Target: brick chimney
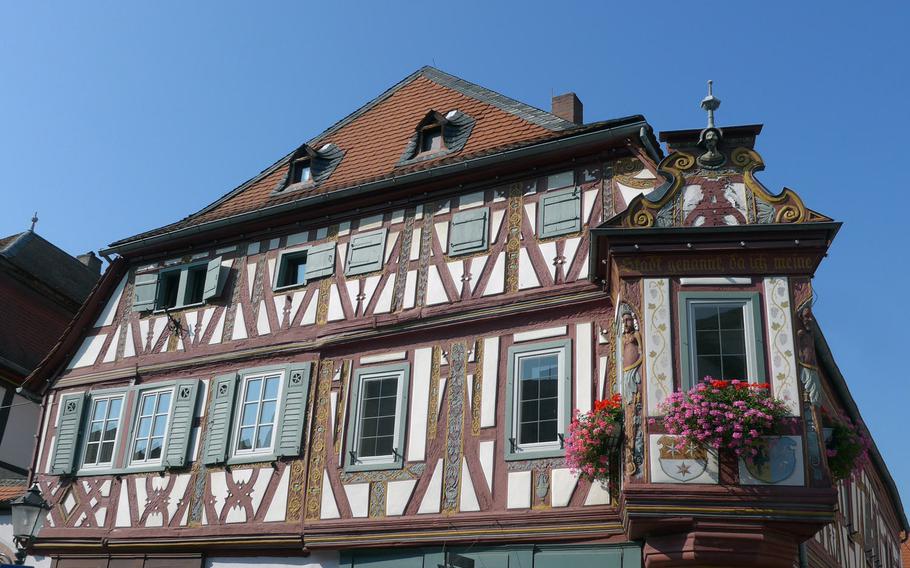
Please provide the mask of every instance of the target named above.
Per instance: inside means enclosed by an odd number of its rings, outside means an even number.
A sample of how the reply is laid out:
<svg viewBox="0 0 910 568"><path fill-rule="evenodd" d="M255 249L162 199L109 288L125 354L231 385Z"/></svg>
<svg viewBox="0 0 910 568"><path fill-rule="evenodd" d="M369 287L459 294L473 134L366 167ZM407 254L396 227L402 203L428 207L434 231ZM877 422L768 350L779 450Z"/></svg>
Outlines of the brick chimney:
<svg viewBox="0 0 910 568"><path fill-rule="evenodd" d="M574 92L572 92L552 97L552 114L579 125L583 124L583 105Z"/></svg>
<svg viewBox="0 0 910 568"><path fill-rule="evenodd" d="M76 256L79 261L87 267L95 274L100 274L102 266L102 261L91 251L84 254Z"/></svg>

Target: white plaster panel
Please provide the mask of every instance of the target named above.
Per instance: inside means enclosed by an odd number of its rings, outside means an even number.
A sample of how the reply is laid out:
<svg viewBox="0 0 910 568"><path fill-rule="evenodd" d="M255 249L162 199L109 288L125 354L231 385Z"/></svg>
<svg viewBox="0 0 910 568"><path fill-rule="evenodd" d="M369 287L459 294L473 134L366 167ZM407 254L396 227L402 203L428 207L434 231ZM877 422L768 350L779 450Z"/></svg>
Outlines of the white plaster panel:
<svg viewBox="0 0 910 568"><path fill-rule="evenodd" d="M558 326L523 332L515 333L513 339L515 343L536 340L553 337L564 336L567 334L567 326Z"/></svg>
<svg viewBox="0 0 910 568"><path fill-rule="evenodd" d="M491 244L496 243L498 239L501 228L502 223L505 213L505 209L501 209L492 212L491 232L491 236L490 240Z"/></svg>
<svg viewBox="0 0 910 568"><path fill-rule="evenodd" d="M420 248L422 230L419 226L413 229L410 247L409 260L418 260L420 255Z"/></svg>
<svg viewBox="0 0 910 568"><path fill-rule="evenodd" d="M608 489L605 485L596 481L591 483L588 494L586 497L584 504L585 506L606 505L611 501Z"/></svg>
<svg viewBox="0 0 910 568"><path fill-rule="evenodd" d="M127 323L127 329L125 339L123 357L126 358L136 356L133 332L133 326L129 323Z"/></svg>
<svg viewBox="0 0 910 568"><path fill-rule="evenodd" d="M94 336L90 336L85 339L67 366L68 369L80 368L94 364L100 352L107 335L108 334L99 334Z"/></svg>
<svg viewBox="0 0 910 568"><path fill-rule="evenodd" d="M755 466L748 467L743 460L739 459L739 468L740 484L745 485L770 485L801 486L805 485L805 467L803 457L802 437L798 436L782 436L765 438L769 444L769 460L760 469Z"/></svg>
<svg viewBox="0 0 910 568"><path fill-rule="evenodd" d="M301 321L301 325L313 325L316 321L316 313L318 301L317 296L322 291L320 291L310 297Z"/></svg>
<svg viewBox="0 0 910 568"><path fill-rule="evenodd" d="M235 308L236 312L231 336L231 340L238 340L247 338L247 334L243 309L241 304L239 302Z"/></svg>
<svg viewBox="0 0 910 568"><path fill-rule="evenodd" d="M507 509L521 509L530 508L531 504L531 471L520 471L518 472L509 472L508 479Z"/></svg>
<svg viewBox="0 0 910 568"><path fill-rule="evenodd" d="M103 363L112 362L115 360L119 341L121 327L122 326L118 325L113 334L112 339L107 350L102 360Z"/></svg>
<svg viewBox="0 0 910 568"><path fill-rule="evenodd" d="M353 310L356 312L358 302L357 297L360 292L360 280L355 279L353 280L348 280L344 283L347 290L348 297L351 304Z"/></svg>
<svg viewBox="0 0 910 568"><path fill-rule="evenodd" d="M209 340L209 344L217 344L221 342L223 334L225 319L225 315L227 312L227 308L219 313L215 321L214 328Z"/></svg>
<svg viewBox="0 0 910 568"><path fill-rule="evenodd" d="M254 293L254 288L256 267L256 263L248 263L246 269L247 267L247 278L248 290L251 301Z"/></svg>
<svg viewBox="0 0 910 568"><path fill-rule="evenodd" d="M398 516L402 515L409 501L417 480L405 480L401 481L394 481L388 482L386 490L387 499L386 502L386 515L391 516Z"/></svg>
<svg viewBox="0 0 910 568"><path fill-rule="evenodd" d="M287 236L286 246L289 247L305 243L309 240L309 231L303 231L303 232L292 234Z"/></svg>
<svg viewBox="0 0 910 568"><path fill-rule="evenodd" d="M286 302L286 296L282 295L277 295L273 297L273 301L277 318L278 326L279 328L282 327L284 318L284 306Z"/></svg>
<svg viewBox="0 0 910 568"><path fill-rule="evenodd" d="M580 240L580 237L574 237L566 239L563 254L566 263L564 265L564 273L567 275L573 264Z"/></svg>
<svg viewBox="0 0 910 568"><path fill-rule="evenodd" d="M671 439L675 436L656 434L651 434L649 438L650 471L652 483L664 483L683 484L688 483L717 484L719 480L717 451L713 449L707 450L707 460L698 460L689 458L679 452L671 451L668 457L662 459L660 439L666 437Z"/></svg>
<svg viewBox="0 0 910 568"><path fill-rule="evenodd" d="M294 319L306 295L306 292L301 290L293 293L289 315L290 321L286 322L285 325L289 325Z"/></svg>
<svg viewBox="0 0 910 568"><path fill-rule="evenodd" d="M532 233L536 233L536 223L537 219L536 210L536 203L530 202L532 203L525 203L524 208L530 223L531 231Z"/></svg>
<svg viewBox="0 0 910 568"><path fill-rule="evenodd" d="M435 230L438 240L440 247L444 251L446 251L448 246L448 221L435 223Z"/></svg>
<svg viewBox="0 0 910 568"><path fill-rule="evenodd" d="M129 498L128 483L128 479L124 479L121 484L121 488L119 493L118 502L115 519L115 527L131 527L131 522L128 498Z"/></svg>
<svg viewBox="0 0 910 568"><path fill-rule="evenodd" d="M288 494L290 465L284 468L275 493L272 498L263 520L266 522L277 522L286 520L286 513Z"/></svg>
<svg viewBox="0 0 910 568"><path fill-rule="evenodd" d="M426 305L434 305L448 302L449 300L444 287L439 273L435 265L431 265L428 267L426 299Z"/></svg>
<svg viewBox="0 0 910 568"><path fill-rule="evenodd" d="M389 234L387 245L385 249L384 258L385 263L388 264L392 253L396 244L399 235L399 231L394 231Z"/></svg>
<svg viewBox="0 0 910 568"><path fill-rule="evenodd" d="M353 517L357 518L362 517L367 517L368 512L369 490L369 483L358 483L354 484L348 484L344 485L344 489L347 496ZM327 483L327 478L324 482L323 494L325 492L325 487Z"/></svg>
<svg viewBox="0 0 910 568"><path fill-rule="evenodd" d="M576 325L575 357L576 367L576 390L575 407L582 413L590 411L592 407L593 377L592 336L592 323L581 323Z"/></svg>
<svg viewBox="0 0 910 568"><path fill-rule="evenodd" d="M392 212L390 223L394 225L395 224L399 224L404 222L405 209L399 209Z"/></svg>
<svg viewBox="0 0 910 568"><path fill-rule="evenodd" d="M644 298L645 364L647 384L648 414L658 415L658 407L673 391L672 338L669 287L669 281L665 279L644 279Z"/></svg>
<svg viewBox="0 0 910 568"><path fill-rule="evenodd" d="M374 309L374 314L388 313L391 309L392 295L394 291L394 286L396 279L396 274L391 274L385 284L384 284Z"/></svg>
<svg viewBox="0 0 910 568"><path fill-rule="evenodd" d="M207 329L215 310L214 306L203 309L202 314L201 323L199 327L200 331L200 334L204 334Z"/></svg>
<svg viewBox="0 0 910 568"><path fill-rule="evenodd" d="M440 509L440 499L441 497L443 461L440 457L437 462L418 510L418 514L438 513Z"/></svg>
<svg viewBox="0 0 910 568"><path fill-rule="evenodd" d="M485 428L495 426L496 406L496 400L498 380L499 358L499 337L488 337L484 339L484 356L483 367L481 408L480 427Z"/></svg>
<svg viewBox="0 0 910 568"><path fill-rule="evenodd" d="M586 249L581 249L584 254L580 254L580 259L576 262L581 262L580 269L576 280L582 280L588 277L589 264L588 259L588 254Z"/></svg>
<svg viewBox="0 0 910 568"><path fill-rule="evenodd" d="M364 289L363 310L366 311L366 308L370 303L381 279L381 276L377 275L366 277L364 285Z"/></svg>
<svg viewBox="0 0 910 568"><path fill-rule="evenodd" d="M520 290L531 288L539 287L540 283L535 270L531 262L528 252L525 248L520 248L519 263L518 286Z"/></svg>
<svg viewBox="0 0 910 568"><path fill-rule="evenodd" d="M464 284L462 280L464 273L464 265L461 259L447 263L448 270L455 285L455 289L458 294L462 293Z"/></svg>
<svg viewBox="0 0 910 568"><path fill-rule="evenodd" d="M483 296L495 295L504 292L504 257L505 253L501 252L497 255L489 278L483 292Z"/></svg>
<svg viewBox="0 0 910 568"><path fill-rule="evenodd" d="M555 282L556 274L556 266L555 262L557 255L556 241L552 241L539 244L540 251L546 263L547 269L551 278Z"/></svg>
<svg viewBox="0 0 910 568"><path fill-rule="evenodd" d="M168 516L169 518L173 518L183 498L191 476L191 474L180 474L176 476L174 486L168 498L167 506Z"/></svg>
<svg viewBox="0 0 910 568"><path fill-rule="evenodd" d="M489 490L492 492L492 488L494 468L494 460L495 440L488 440L479 442L479 459L486 484Z"/></svg>
<svg viewBox="0 0 910 568"><path fill-rule="evenodd" d="M461 210L482 206L484 202L484 191L472 193L463 195L459 197L459 207Z"/></svg>
<svg viewBox="0 0 910 568"><path fill-rule="evenodd" d="M124 275L121 280L96 320L93 327L102 327L112 325L116 314L116 310L120 302L127 280L128 276Z"/></svg>
<svg viewBox="0 0 910 568"><path fill-rule="evenodd" d="M94 513L95 521L97 527L103 527L106 519L107 509L106 507L99 507Z"/></svg>
<svg viewBox="0 0 910 568"><path fill-rule="evenodd" d="M257 514L262 503L265 493L274 471L270 466L265 468L260 468L256 479L250 492L252 506L254 515Z"/></svg>
<svg viewBox="0 0 910 568"><path fill-rule="evenodd" d="M416 303L416 286L417 274L416 270L409 270L406 277L404 297L404 308L409 309L414 307Z"/></svg>
<svg viewBox="0 0 910 568"><path fill-rule="evenodd" d="M428 413L429 395L429 386L432 364L432 348L420 348L415 350L412 383L412 394L410 398L409 428L408 433L407 460L412 461L423 461L425 457L426 441L426 426Z"/></svg>
<svg viewBox="0 0 910 568"><path fill-rule="evenodd" d="M338 234L342 236L350 233L351 221L344 221L339 223Z"/></svg>
<svg viewBox="0 0 910 568"><path fill-rule="evenodd" d="M327 321L335 321L344 319L344 314L339 292L338 292L336 284L332 284L329 289L329 296ZM320 295L322 292L320 289Z"/></svg>
<svg viewBox="0 0 910 568"><path fill-rule="evenodd" d="M577 483L579 477L577 473L573 473L571 469L567 468L555 468L551 470L551 506L556 507L564 507L568 505Z"/></svg>
<svg viewBox="0 0 910 568"><path fill-rule="evenodd" d="M213 503L217 517L220 517L223 507L224 507L228 490L224 471L214 471L210 476L210 481L211 493L213 497Z"/></svg>
<svg viewBox="0 0 910 568"><path fill-rule="evenodd" d="M267 266L268 270L263 276L262 281L264 284L264 286L270 286L275 280L274 276L275 274L275 266L278 258L270 258L267 262Z"/></svg>
<svg viewBox="0 0 910 568"><path fill-rule="evenodd" d="M470 512L479 511L480 508L471 476L467 463L466 458L462 457L462 473L460 489L459 506L460 511L465 512Z"/></svg>
<svg viewBox="0 0 910 568"><path fill-rule="evenodd" d="M471 285L470 289L471 293L476 292L477 286L487 262L492 258L488 255L475 257L471 260L470 269L470 281Z"/></svg>
<svg viewBox="0 0 910 568"><path fill-rule="evenodd" d="M374 229L381 227L383 219L382 214L380 214L361 218L358 227L358 231L362 231Z"/></svg>
<svg viewBox="0 0 910 568"><path fill-rule="evenodd" d="M265 335L270 333L270 328L267 309L268 309L264 300L260 300L256 326L258 335Z"/></svg>
<svg viewBox="0 0 910 568"><path fill-rule="evenodd" d="M786 401L790 414L797 416L800 414L796 364L788 281L787 277L768 277L764 279L767 341L770 358L770 372L772 391L775 396Z"/></svg>
<svg viewBox="0 0 910 568"><path fill-rule="evenodd" d="M583 193L583 215L582 220L583 224L588 224L592 223L591 216L598 193L598 189L591 189L593 190L588 190Z"/></svg>
<svg viewBox="0 0 910 568"><path fill-rule="evenodd" d="M340 517L340 515L332 487L326 469L323 472L323 483L321 501L321 506L320 519L335 519ZM345 486L345 492L351 486ZM354 508L354 503L352 502L350 507ZM350 501L350 492L348 492L348 497ZM358 516L355 512L354 516ZM366 484L368 491L368 484Z"/></svg>

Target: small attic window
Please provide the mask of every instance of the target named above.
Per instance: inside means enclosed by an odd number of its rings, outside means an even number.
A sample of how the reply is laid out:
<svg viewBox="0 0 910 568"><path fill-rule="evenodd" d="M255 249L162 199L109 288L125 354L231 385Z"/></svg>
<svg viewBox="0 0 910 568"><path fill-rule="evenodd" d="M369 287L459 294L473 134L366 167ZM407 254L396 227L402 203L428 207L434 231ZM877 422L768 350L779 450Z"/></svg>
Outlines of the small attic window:
<svg viewBox="0 0 910 568"><path fill-rule="evenodd" d="M442 129L442 125L434 124L423 128L419 135L419 154L441 151L444 147Z"/></svg>
<svg viewBox="0 0 910 568"><path fill-rule="evenodd" d="M306 158L295 161L293 165L293 169L290 183L303 183L312 181L312 173L310 159Z"/></svg>

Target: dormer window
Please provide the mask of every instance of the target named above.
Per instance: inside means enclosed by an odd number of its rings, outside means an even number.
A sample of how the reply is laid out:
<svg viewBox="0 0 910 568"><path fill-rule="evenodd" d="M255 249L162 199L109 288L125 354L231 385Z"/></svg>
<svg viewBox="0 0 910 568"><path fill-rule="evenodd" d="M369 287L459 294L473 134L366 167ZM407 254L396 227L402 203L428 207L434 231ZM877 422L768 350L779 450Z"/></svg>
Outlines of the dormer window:
<svg viewBox="0 0 910 568"><path fill-rule="evenodd" d="M403 153L398 165L405 165L415 162L432 159L458 152L464 147L475 123L474 119L458 110L452 110L445 114L432 110L415 126L415 131Z"/></svg>
<svg viewBox="0 0 910 568"><path fill-rule="evenodd" d="M344 152L336 145L332 143L326 143L317 150L305 144L300 147L292 153L288 160L288 166L286 175L280 179L273 190L272 195L278 195L288 191L309 190L327 180L343 158Z"/></svg>
<svg viewBox="0 0 910 568"><path fill-rule="evenodd" d="M420 140L419 145L419 152L421 154L440 151L444 148L444 144L441 125L431 125L422 129L419 136Z"/></svg>

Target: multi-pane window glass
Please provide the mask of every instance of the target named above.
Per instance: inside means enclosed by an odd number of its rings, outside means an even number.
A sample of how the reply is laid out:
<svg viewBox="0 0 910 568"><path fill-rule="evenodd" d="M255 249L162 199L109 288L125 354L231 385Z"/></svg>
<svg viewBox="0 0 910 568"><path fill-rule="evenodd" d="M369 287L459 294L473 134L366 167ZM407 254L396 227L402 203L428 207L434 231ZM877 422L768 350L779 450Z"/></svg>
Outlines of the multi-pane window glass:
<svg viewBox="0 0 910 568"><path fill-rule="evenodd" d="M111 465L121 416L123 400L122 396L116 397L101 397L93 399L83 464L85 466Z"/></svg>
<svg viewBox="0 0 910 568"><path fill-rule="evenodd" d="M358 458L365 458L392 455L394 448L398 386L399 376L388 376L364 379L361 385L361 405L358 450Z"/></svg>
<svg viewBox="0 0 910 568"><path fill-rule="evenodd" d="M520 445L553 442L558 440L559 428L559 418L558 414L559 402L559 358L557 353L544 354L520 357L518 361L518 374L519 384L518 441Z"/></svg>
<svg viewBox="0 0 910 568"><path fill-rule="evenodd" d="M161 459L172 398L172 390L145 393L141 396L138 413L135 438L131 458L131 463L156 462Z"/></svg>
<svg viewBox="0 0 910 568"><path fill-rule="evenodd" d="M746 324L744 314L744 304L740 302L718 302L714 303L695 303L691 306L695 337L695 345L694 349L697 381L708 375L720 379L748 379L748 361L746 349Z"/></svg>
<svg viewBox="0 0 910 568"><path fill-rule="evenodd" d="M253 377L245 379L240 417L240 421L236 448L238 453L252 453L271 450L273 441L279 392L282 374Z"/></svg>

